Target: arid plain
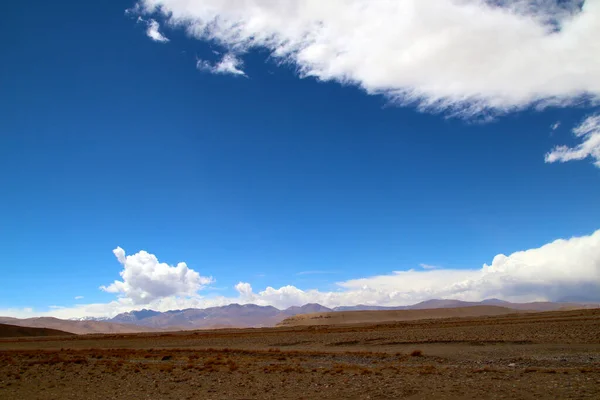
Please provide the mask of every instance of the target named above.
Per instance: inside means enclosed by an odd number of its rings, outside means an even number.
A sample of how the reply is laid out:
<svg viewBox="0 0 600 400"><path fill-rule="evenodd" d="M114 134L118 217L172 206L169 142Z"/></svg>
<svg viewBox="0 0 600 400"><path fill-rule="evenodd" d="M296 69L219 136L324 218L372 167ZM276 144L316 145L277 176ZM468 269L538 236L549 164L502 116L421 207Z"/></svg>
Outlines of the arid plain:
<svg viewBox="0 0 600 400"><path fill-rule="evenodd" d="M278 399L381 399L396 398L421 399L600 399L600 309L582 310L388 322L353 323L347 317L344 325L295 326L291 324L275 328L215 330L107 335L88 335L56 337L8 338L0 339L0 399Z"/></svg>

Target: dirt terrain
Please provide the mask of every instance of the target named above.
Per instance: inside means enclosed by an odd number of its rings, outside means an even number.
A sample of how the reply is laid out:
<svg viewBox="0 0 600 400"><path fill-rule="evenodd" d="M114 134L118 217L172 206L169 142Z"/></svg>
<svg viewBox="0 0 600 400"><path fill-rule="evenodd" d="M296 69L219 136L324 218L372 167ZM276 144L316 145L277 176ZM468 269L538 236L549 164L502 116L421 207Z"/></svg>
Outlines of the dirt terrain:
<svg viewBox="0 0 600 400"><path fill-rule="evenodd" d="M0 338L4 337L8 337L12 338L17 337L36 337L40 336L44 337L49 336L65 336L74 335L71 333L52 329L42 328L34 328L3 324L0 324Z"/></svg>
<svg viewBox="0 0 600 400"><path fill-rule="evenodd" d="M188 332L76 336L64 338L0 339L0 399L317 399L465 399L600 399L600 310L571 311L409 321L380 324L352 324L333 326L309 326Z"/></svg>
<svg viewBox="0 0 600 400"><path fill-rule="evenodd" d="M78 321L64 320L51 317L44 317L23 319L19 319L7 317L0 317L0 323L18 326L36 328L46 328L59 330L76 334L105 333L133 333L154 331L155 330L147 327L114 323L101 321Z"/></svg>
<svg viewBox="0 0 600 400"><path fill-rule="evenodd" d="M317 313L297 315L284 320L278 325L285 326L330 325L362 323L383 323L393 321L405 321L440 318L463 317L474 317L503 315L519 313L520 311L504 307L494 306L472 306L470 307L448 308L409 310L364 311L350 311Z"/></svg>

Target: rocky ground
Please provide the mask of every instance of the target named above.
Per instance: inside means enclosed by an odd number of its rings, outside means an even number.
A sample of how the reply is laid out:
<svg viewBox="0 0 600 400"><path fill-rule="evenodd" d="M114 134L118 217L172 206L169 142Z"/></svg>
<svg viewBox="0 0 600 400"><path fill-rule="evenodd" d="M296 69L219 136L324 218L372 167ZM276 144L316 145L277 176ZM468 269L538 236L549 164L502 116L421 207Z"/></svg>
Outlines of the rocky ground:
<svg viewBox="0 0 600 400"><path fill-rule="evenodd" d="M490 317L417 321L387 324L230 330L128 335L93 335L58 338L0 339L0 399L316 399L378 399L397 398L420 399L600 399L600 310L576 311Z"/></svg>

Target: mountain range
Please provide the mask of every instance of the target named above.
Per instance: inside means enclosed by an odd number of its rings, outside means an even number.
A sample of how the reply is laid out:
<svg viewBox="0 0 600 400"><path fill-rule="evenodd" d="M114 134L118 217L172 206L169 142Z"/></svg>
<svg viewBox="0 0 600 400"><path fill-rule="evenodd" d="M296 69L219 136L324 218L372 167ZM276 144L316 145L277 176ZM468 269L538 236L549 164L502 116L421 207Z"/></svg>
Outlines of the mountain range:
<svg viewBox="0 0 600 400"><path fill-rule="evenodd" d="M434 299L408 306L390 307L361 305L330 308L314 303L301 306L293 306L283 310L270 306L261 306L253 304L231 304L226 306L197 309L174 310L162 312L145 309L123 313L111 318L83 318L76 320L63 320L49 317L22 319L0 317L0 323L31 327L58 329L64 331L80 334L93 333L130 333L156 331L227 328L264 327L276 326L286 319L297 315L334 312L367 311L417 310L472 307L477 306L497 306L520 311L549 311L588 308L600 308L600 304L592 303L562 302L546 302L514 303L496 299L489 299L478 302L469 302L457 300Z"/></svg>
<svg viewBox="0 0 600 400"><path fill-rule="evenodd" d="M264 327L273 326L291 316L321 312L331 312L336 310L316 304L307 304L301 307L293 306L283 310L270 306L261 306L253 304L232 304L224 306L201 309L189 309L160 312L145 309L120 314L107 321L122 324L130 324L158 329L170 328L183 329L198 329L232 327Z"/></svg>

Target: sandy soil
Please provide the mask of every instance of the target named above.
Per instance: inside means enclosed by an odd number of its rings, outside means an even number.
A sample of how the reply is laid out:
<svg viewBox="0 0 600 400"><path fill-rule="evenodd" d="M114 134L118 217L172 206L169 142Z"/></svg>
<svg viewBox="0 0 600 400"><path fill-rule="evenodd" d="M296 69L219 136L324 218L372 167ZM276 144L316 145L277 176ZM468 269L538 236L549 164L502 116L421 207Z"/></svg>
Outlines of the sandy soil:
<svg viewBox="0 0 600 400"><path fill-rule="evenodd" d="M296 327L127 335L92 335L66 338L0 339L0 399L282 399L379 399L396 398L421 399L600 399L600 310L580 310L576 311L413 321L374 325L363 324L334 326Z"/></svg>

